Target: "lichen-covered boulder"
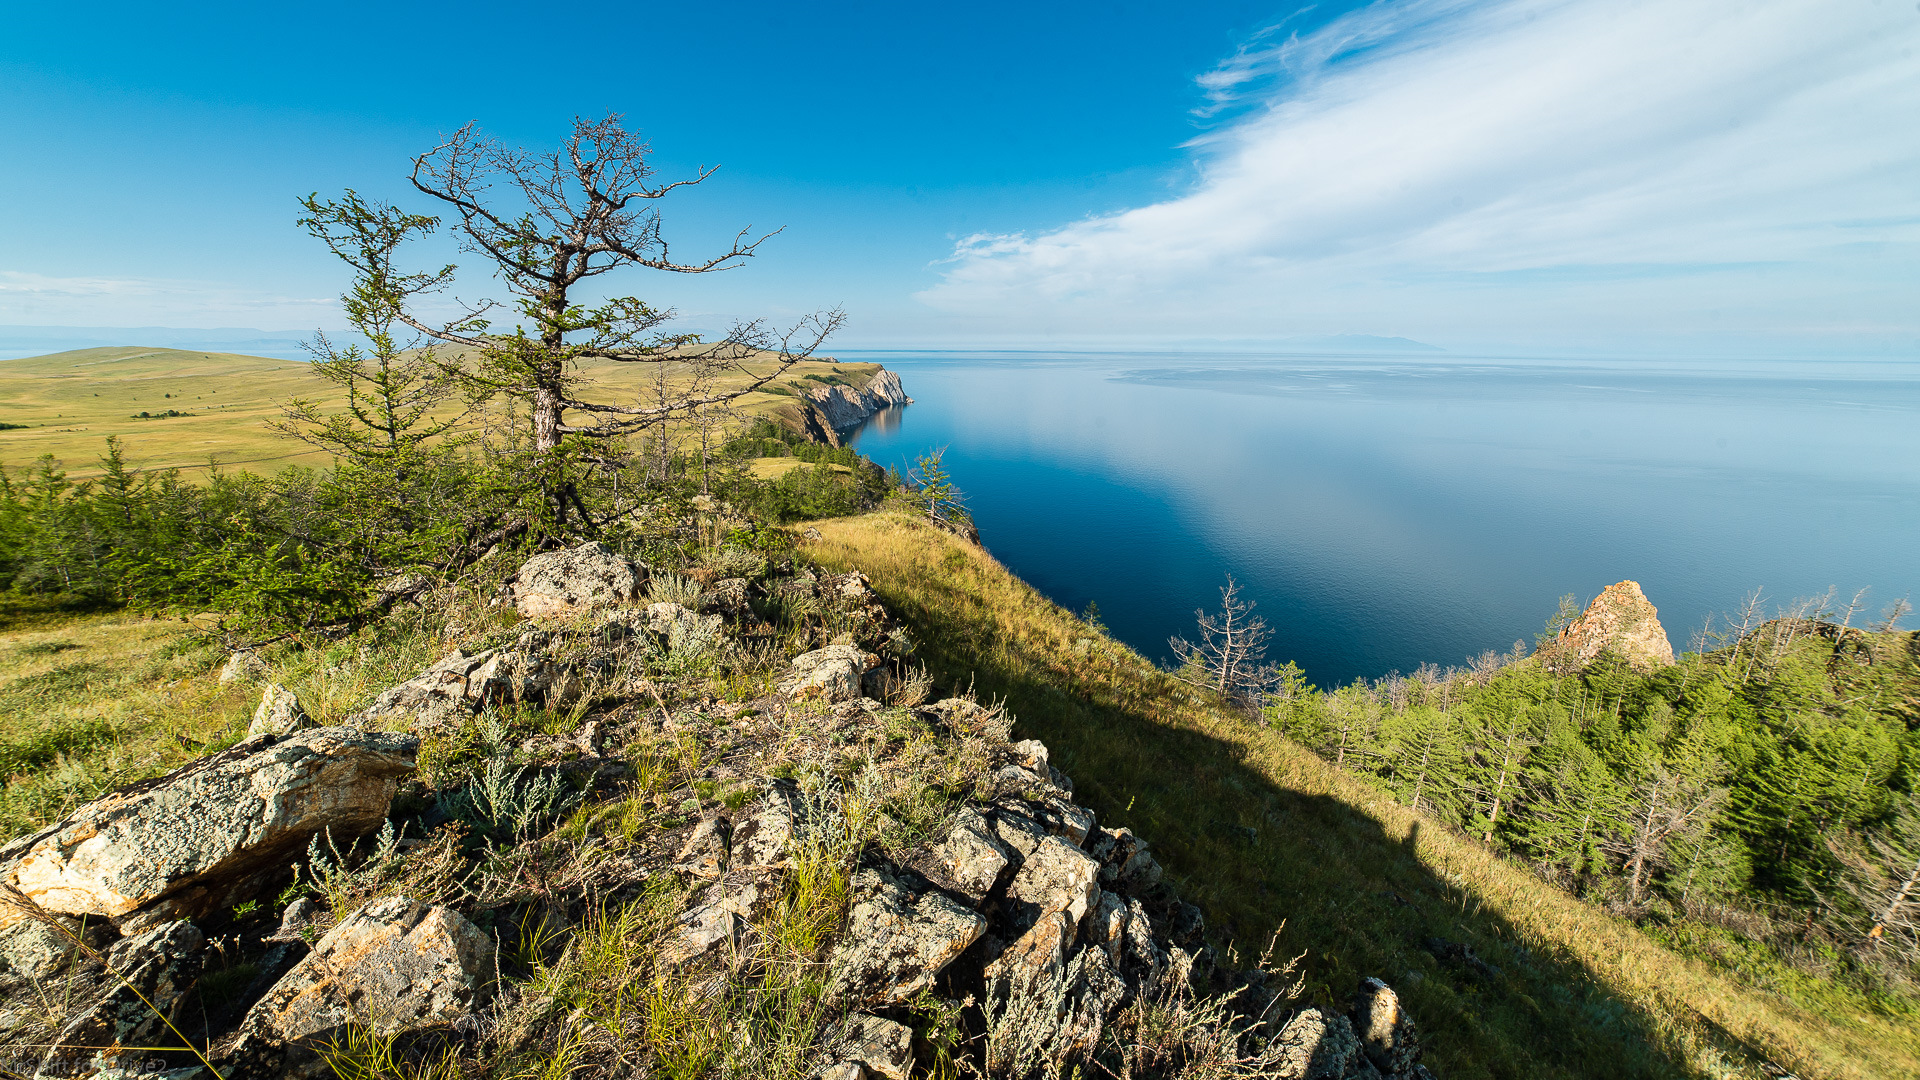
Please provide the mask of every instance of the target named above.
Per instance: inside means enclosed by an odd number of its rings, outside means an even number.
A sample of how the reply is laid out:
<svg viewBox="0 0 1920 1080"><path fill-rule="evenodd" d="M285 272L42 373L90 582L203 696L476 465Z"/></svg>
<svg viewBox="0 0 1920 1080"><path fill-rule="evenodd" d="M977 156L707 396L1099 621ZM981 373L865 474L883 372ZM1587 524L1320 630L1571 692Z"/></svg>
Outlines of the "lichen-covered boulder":
<svg viewBox="0 0 1920 1080"><path fill-rule="evenodd" d="M914 864L914 868L940 887L963 896L977 904L996 886L1003 871L1019 856L992 833L992 825L977 811L969 807L959 811L945 838Z"/></svg>
<svg viewBox="0 0 1920 1080"><path fill-rule="evenodd" d="M429 727L463 718L472 712L473 705L469 695L469 675L484 666L498 654L498 650L487 650L471 656L457 647L447 656L431 665L414 678L383 691L362 714L370 720L388 720L404 717L417 724Z"/></svg>
<svg viewBox="0 0 1920 1080"><path fill-rule="evenodd" d="M646 569L595 540L567 550L537 555L525 562L511 584L513 603L521 615L531 618L575 616L591 609L630 603L639 597L646 582Z"/></svg>
<svg viewBox="0 0 1920 1080"><path fill-rule="evenodd" d="M279 1068L283 1075L317 1074L325 1068L312 1051L352 1024L380 1036L390 1036L471 1015L485 1002L494 965L495 941L451 908L427 905L396 895L365 905L333 928L251 1008L241 1025L236 1053L244 1073L264 1076L269 1068Z"/></svg>
<svg viewBox="0 0 1920 1080"><path fill-rule="evenodd" d="M0 848L0 876L52 913L114 918L129 933L171 918L190 917L251 898L248 893L263 886L260 873L280 871L323 828L340 840L364 834L384 820L399 780L413 771L418 740L411 736L330 726L287 736L260 735L161 777L121 789L84 806L62 822Z"/></svg>
<svg viewBox="0 0 1920 1080"><path fill-rule="evenodd" d="M1360 1044L1347 1018L1336 1014L1327 1014L1316 1008L1308 1008L1295 1015L1275 1038L1275 1046L1282 1050L1274 1075L1285 1080L1342 1080L1357 1064L1360 1054Z"/></svg>
<svg viewBox="0 0 1920 1080"><path fill-rule="evenodd" d="M1674 652L1653 605L1648 601L1637 582L1627 579L1607 587L1572 624L1563 629L1549 648L1553 662L1572 667L1583 666L1605 652L1612 652L1637 669L1647 671L1674 664Z"/></svg>
<svg viewBox="0 0 1920 1080"><path fill-rule="evenodd" d="M15 978L37 983L52 977L70 962L76 950L69 937L38 919L26 918L0 929L0 980ZM80 928L78 923L68 922L66 927L76 934Z"/></svg>
<svg viewBox="0 0 1920 1080"><path fill-rule="evenodd" d="M829 994L860 1004L899 1004L932 985L935 976L984 934L988 923L983 916L910 874L897 874L882 867L859 870L852 883L853 903L844 934L832 957L833 980Z"/></svg>
<svg viewBox="0 0 1920 1080"><path fill-rule="evenodd" d="M486 650L470 655L457 649L413 678L379 694L362 715L374 721L405 719L415 726L430 728L456 724L487 704L535 703L563 707L585 692L585 684L573 670L540 654L545 635L529 634L515 648Z"/></svg>
<svg viewBox="0 0 1920 1080"><path fill-rule="evenodd" d="M907 1080L914 1062L912 1029L895 1021L863 1013L854 1013L845 1020L841 1033L832 1048L832 1055L840 1062L824 1071L824 1076L851 1075L850 1065L864 1071L866 1076L886 1080Z"/></svg>
<svg viewBox="0 0 1920 1080"><path fill-rule="evenodd" d="M278 683L267 683L246 734L249 738L259 735L290 735L297 731L317 726L305 712L297 696L293 691Z"/></svg>
<svg viewBox="0 0 1920 1080"><path fill-rule="evenodd" d="M752 869L782 867L789 865L792 843L799 825L802 807L798 791L791 781L776 780L756 811L734 826L728 841L732 866Z"/></svg>
<svg viewBox="0 0 1920 1080"><path fill-rule="evenodd" d="M1026 856L1007 886L1005 901L1009 914L1008 924L1015 930L1023 930L1045 915L1057 912L1066 913L1069 930L1076 929L1084 916L1091 910L1101 891L1098 884L1100 864L1089 855L1058 837L1049 835Z"/></svg>
<svg viewBox="0 0 1920 1080"><path fill-rule="evenodd" d="M821 698L831 702L849 701L861 696L862 676L880 664L880 658L851 644L836 644L802 654L792 660L789 674L778 685L781 692L800 699Z"/></svg>
<svg viewBox="0 0 1920 1080"><path fill-rule="evenodd" d="M218 683L223 686L238 682L249 682L266 678L269 673L268 665L255 652L243 650L232 653L218 674Z"/></svg>
<svg viewBox="0 0 1920 1080"><path fill-rule="evenodd" d="M646 608L647 629L668 652L680 655L695 654L706 651L718 643L722 632L723 618L716 614L700 614L673 602L656 602Z"/></svg>

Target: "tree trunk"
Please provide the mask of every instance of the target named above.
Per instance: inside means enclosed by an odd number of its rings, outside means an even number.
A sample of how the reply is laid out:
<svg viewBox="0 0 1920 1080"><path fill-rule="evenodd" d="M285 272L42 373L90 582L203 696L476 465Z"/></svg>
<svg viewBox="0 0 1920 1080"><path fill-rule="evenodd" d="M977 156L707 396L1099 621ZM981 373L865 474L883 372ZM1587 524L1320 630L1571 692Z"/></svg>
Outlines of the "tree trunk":
<svg viewBox="0 0 1920 1080"><path fill-rule="evenodd" d="M1917 859L1907 879L1887 904L1875 917L1875 924L1867 936L1868 943L1877 946L1884 937L1886 928L1908 902L1920 880L1920 859Z"/></svg>

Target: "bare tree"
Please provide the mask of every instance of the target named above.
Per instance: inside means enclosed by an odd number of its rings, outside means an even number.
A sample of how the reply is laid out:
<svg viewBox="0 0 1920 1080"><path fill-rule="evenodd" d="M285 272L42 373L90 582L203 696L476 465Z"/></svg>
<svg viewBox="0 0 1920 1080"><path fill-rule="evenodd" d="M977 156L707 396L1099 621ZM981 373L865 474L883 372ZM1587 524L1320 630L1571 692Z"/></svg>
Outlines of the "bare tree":
<svg viewBox="0 0 1920 1080"><path fill-rule="evenodd" d="M648 147L615 114L596 121L578 120L558 149L538 153L505 147L468 124L413 161L413 187L450 208L462 249L485 258L513 298L510 306L490 300L464 305L456 318L435 324L403 309L399 319L435 340L468 349L479 361L459 373L475 399L504 393L524 405L529 441L555 527L587 513L562 462L567 438L606 439L644 432L755 391L810 355L845 321L839 309L811 315L779 334L759 322L737 324L718 342L664 329L675 313L626 295L594 303L579 295L590 282L615 270L646 269L677 274L704 274L742 265L767 238L742 229L724 251L688 261L673 257L661 228L658 200L713 175L710 167L685 180L656 181ZM590 360L649 364L693 363L739 376L724 386L696 380L663 397L623 402L599 398L578 364ZM491 323L501 313L517 319L510 332L496 332Z"/></svg>
<svg viewBox="0 0 1920 1080"><path fill-rule="evenodd" d="M1636 907L1643 902L1654 871L1668 862L1669 842L1682 833L1707 830L1727 799L1728 789L1711 786L1701 778L1674 771L1663 762L1654 761L1632 791L1626 820L1627 832L1606 845L1624 864L1628 905Z"/></svg>
<svg viewBox="0 0 1920 1080"><path fill-rule="evenodd" d="M1871 627L1874 633L1884 633L1898 629L1900 621L1913 611L1913 606L1907 597L1895 601L1882 611L1881 618Z"/></svg>
<svg viewBox="0 0 1920 1080"><path fill-rule="evenodd" d="M1842 918L1857 948L1870 954L1890 949L1905 959L1920 955L1920 807L1913 796L1903 796L1890 823L1867 834L1864 852L1850 852L1830 841L1829 845L1843 865L1842 886L1857 906L1857 912Z"/></svg>
<svg viewBox="0 0 1920 1080"><path fill-rule="evenodd" d="M1184 668L1197 674L1191 679L1224 695L1243 698L1253 696L1271 681L1271 672L1264 664L1265 649L1272 632L1265 620L1251 614L1255 602L1242 598L1238 584L1230 574L1221 590L1221 610L1212 614L1196 610L1200 639L1196 643L1177 636L1169 639L1170 647Z"/></svg>

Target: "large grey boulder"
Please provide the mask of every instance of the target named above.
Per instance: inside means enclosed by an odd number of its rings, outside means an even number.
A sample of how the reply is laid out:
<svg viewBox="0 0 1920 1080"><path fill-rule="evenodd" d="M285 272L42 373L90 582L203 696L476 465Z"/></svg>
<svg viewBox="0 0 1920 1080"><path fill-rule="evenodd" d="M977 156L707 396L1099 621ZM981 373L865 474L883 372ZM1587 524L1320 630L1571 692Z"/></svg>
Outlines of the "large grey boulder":
<svg viewBox="0 0 1920 1080"><path fill-rule="evenodd" d="M114 918L130 933L172 918L190 917L239 902L265 884L258 876L284 868L321 829L343 839L368 832L385 818L398 781L414 770L418 740L411 736L330 726L286 737L261 735L161 777L124 788L85 805L62 822L0 848L0 876L53 914ZM0 912L6 923L19 918Z"/></svg>
<svg viewBox="0 0 1920 1080"><path fill-rule="evenodd" d="M313 1051L351 1025L385 1037L470 1016L485 1003L494 966L494 940L451 908L425 905L402 895L368 903L333 928L251 1008L240 1027L234 1053L242 1075L323 1075L326 1068Z"/></svg>
<svg viewBox="0 0 1920 1080"><path fill-rule="evenodd" d="M646 582L646 570L596 540L571 549L534 556L523 565L511 584L514 607L528 618L575 616L594 608L614 606L630 603L640 596Z"/></svg>
<svg viewBox="0 0 1920 1080"><path fill-rule="evenodd" d="M900 1004L932 984L935 976L984 934L988 922L980 914L909 875L899 875L880 867L859 870L852 883L854 901L843 938L833 953L831 995L866 1004Z"/></svg>
<svg viewBox="0 0 1920 1080"><path fill-rule="evenodd" d="M293 691L278 683L267 683L246 734L248 738L260 735L290 735L297 731L317 726L305 712L297 696Z"/></svg>
<svg viewBox="0 0 1920 1080"><path fill-rule="evenodd" d="M799 655L792 660L789 673L779 684L780 691L798 699L823 699L830 702L849 701L861 696L862 676L880 664L880 658L851 644L837 644Z"/></svg>

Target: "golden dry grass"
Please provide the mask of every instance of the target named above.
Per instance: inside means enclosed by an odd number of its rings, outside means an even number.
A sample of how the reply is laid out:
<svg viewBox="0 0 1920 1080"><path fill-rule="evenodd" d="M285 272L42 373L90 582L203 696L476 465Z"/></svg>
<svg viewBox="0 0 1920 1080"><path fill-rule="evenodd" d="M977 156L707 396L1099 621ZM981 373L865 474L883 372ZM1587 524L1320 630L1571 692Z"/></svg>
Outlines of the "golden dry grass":
<svg viewBox="0 0 1920 1080"><path fill-rule="evenodd" d="M1396 986L1425 1031L1429 1063L1441 1077L1759 1076L1768 1059L1809 1078L1920 1076L1920 1039L1909 1022L1867 1011L1858 996L1835 992L1832 1008L1810 1009L1670 952L1630 925L1539 881L1532 873L1433 823L1296 744L1214 704L1047 600L987 555L917 520L891 513L814 523L822 535L805 553L832 569L859 568L925 643L920 654L942 679L1007 699L1022 737L1041 737L1106 825L1128 825L1150 839L1184 894L1204 907L1215 935L1247 956L1283 924L1281 948L1310 953L1305 967L1322 1001L1339 1001L1364 976L1380 976ZM1501 971L1493 977L1439 961L1421 944L1430 936L1465 943Z"/></svg>
<svg viewBox="0 0 1920 1080"><path fill-rule="evenodd" d="M281 418L280 404L300 396L332 406L341 398L303 362L233 354L139 347L107 347L0 361L0 423L25 426L0 430L0 465L16 476L44 454L53 454L75 479L95 475L109 435L122 438L130 467L142 469L204 469L212 457L224 465L267 474L294 464L325 466L327 454L272 431L268 422ZM841 362L827 357L800 362L771 386L804 390L824 385L817 379L838 377L859 386L881 368L878 364ZM601 362L583 366L609 401L635 401L646 392L654 365ZM798 419L795 397L777 391L750 394L739 403L743 415ZM765 373L772 361L761 358L745 365L754 374ZM136 419L138 412L163 413L172 409L189 415Z"/></svg>

